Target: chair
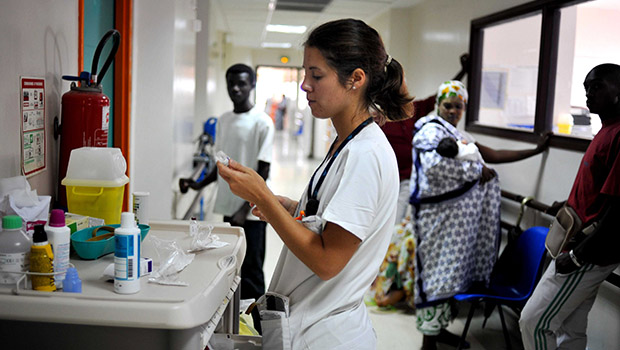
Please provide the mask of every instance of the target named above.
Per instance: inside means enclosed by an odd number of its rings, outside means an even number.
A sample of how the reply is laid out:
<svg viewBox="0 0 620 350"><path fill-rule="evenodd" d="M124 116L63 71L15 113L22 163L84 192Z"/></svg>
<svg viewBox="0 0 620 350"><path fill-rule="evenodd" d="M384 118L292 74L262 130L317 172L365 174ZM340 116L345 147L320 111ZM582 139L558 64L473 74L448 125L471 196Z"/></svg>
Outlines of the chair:
<svg viewBox="0 0 620 350"><path fill-rule="evenodd" d="M545 240L549 228L536 226L526 230L511 244L507 245L497 262L491 275L488 288L456 295L454 298L459 301L470 301L471 305L466 323L457 350L462 348L475 310L478 304L484 301L489 305L497 306L501 321L504 336L507 348L511 349L510 341L503 314L502 305L512 308L518 314L533 292L541 272L542 262L545 256Z"/></svg>

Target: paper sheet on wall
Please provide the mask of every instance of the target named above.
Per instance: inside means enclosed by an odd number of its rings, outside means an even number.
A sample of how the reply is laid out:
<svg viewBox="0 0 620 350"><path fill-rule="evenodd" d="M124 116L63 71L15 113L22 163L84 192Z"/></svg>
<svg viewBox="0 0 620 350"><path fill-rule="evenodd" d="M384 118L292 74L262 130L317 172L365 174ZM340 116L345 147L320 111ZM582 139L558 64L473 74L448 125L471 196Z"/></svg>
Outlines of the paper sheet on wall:
<svg viewBox="0 0 620 350"><path fill-rule="evenodd" d="M45 102L45 78L24 77L20 78L21 134L21 162L23 174L28 177L46 170L46 143Z"/></svg>

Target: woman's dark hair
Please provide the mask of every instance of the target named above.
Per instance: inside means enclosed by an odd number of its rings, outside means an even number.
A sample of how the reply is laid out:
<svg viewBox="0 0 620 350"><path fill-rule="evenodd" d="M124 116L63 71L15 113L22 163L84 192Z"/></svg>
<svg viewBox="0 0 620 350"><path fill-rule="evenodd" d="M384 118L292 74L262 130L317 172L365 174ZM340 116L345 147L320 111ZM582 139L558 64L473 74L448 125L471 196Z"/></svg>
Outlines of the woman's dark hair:
<svg viewBox="0 0 620 350"><path fill-rule="evenodd" d="M378 112L380 122L386 118L391 121L406 119L410 117L404 107L413 100L406 91L400 91L404 78L403 69L399 62L389 57L385 50L383 42L377 31L362 21L353 19L341 19L323 24L313 30L304 44L305 47L312 47L318 49L326 60L327 64L337 72L341 84L345 87L354 70L360 67L366 74L369 82L366 92L366 107L374 109Z"/></svg>

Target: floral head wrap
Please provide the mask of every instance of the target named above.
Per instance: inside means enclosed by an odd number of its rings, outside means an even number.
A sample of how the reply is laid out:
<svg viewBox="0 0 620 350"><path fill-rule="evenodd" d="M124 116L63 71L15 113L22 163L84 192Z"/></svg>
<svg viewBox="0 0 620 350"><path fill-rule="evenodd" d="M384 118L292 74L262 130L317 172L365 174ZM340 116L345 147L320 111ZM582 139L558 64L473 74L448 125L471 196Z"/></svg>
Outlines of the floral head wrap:
<svg viewBox="0 0 620 350"><path fill-rule="evenodd" d="M468 93L463 83L459 81L455 80L449 80L451 81L446 81L439 86L436 99L437 101L437 106L439 106L442 100L448 97L454 97L454 96L458 97L466 104L468 100Z"/></svg>

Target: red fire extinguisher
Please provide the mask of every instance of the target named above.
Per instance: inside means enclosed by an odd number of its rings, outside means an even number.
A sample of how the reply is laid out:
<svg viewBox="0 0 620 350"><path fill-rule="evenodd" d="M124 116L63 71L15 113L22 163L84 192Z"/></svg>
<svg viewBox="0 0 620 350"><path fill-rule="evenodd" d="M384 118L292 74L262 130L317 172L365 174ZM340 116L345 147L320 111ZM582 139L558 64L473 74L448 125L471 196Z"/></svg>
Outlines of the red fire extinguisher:
<svg viewBox="0 0 620 350"><path fill-rule="evenodd" d="M70 91L63 94L61 110L62 124L58 124L57 117L55 121L55 138L59 134L61 138L60 143L58 190L57 199L61 208L67 208L65 188L59 183L66 175L71 150L82 147L108 147L108 133L110 110L110 100L102 91L101 81L113 60L120 43L120 33L116 30L112 29L105 34L96 48L90 73L85 71L81 72L79 76L62 76L63 80L72 80ZM99 74L97 72L99 56L109 38L114 38L114 44Z"/></svg>

